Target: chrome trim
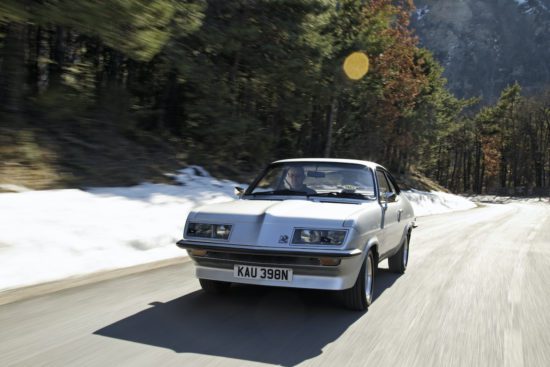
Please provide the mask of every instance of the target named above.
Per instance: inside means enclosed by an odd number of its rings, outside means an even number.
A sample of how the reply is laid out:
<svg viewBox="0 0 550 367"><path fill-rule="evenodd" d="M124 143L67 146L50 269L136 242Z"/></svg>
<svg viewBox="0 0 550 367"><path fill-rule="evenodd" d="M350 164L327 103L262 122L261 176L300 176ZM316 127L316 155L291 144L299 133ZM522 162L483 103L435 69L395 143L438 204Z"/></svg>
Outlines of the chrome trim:
<svg viewBox="0 0 550 367"><path fill-rule="evenodd" d="M187 241L188 240L181 240L177 242L177 246L184 249L199 249L226 252L231 252L247 254L263 254L287 256L322 257L332 257L347 258L361 255L362 253L361 249L324 251L317 249L308 250L288 248L282 248L250 246L245 247L236 245L228 245L215 243Z"/></svg>
<svg viewBox="0 0 550 367"><path fill-rule="evenodd" d="M406 268L408 264L409 247L409 243L408 239L405 239L404 245L403 256L403 260L404 268Z"/></svg>
<svg viewBox="0 0 550 367"><path fill-rule="evenodd" d="M373 294L373 271L374 267L373 260L372 256L367 256L366 262L365 277L365 294L367 299L367 303L371 303L372 302Z"/></svg>
<svg viewBox="0 0 550 367"><path fill-rule="evenodd" d="M329 266L309 264L295 264L280 262L282 263L270 261L266 262L258 261L247 260L233 259L223 259L212 257L206 256L202 256L195 259L196 262L202 265L206 263L218 263L231 265L238 264L258 266L277 267L283 267L295 269L313 269L317 270L321 268L324 269L334 269L338 270L338 266Z"/></svg>

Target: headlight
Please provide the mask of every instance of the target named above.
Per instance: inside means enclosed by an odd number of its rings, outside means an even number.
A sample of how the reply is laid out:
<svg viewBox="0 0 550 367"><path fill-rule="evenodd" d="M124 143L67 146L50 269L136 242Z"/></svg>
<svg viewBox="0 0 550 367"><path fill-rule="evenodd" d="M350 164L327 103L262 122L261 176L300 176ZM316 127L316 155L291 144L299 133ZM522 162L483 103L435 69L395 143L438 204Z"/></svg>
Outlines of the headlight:
<svg viewBox="0 0 550 367"><path fill-rule="evenodd" d="M193 223L189 223L187 229L187 236L192 237L208 238L223 239L228 239L233 225L217 224Z"/></svg>
<svg viewBox="0 0 550 367"><path fill-rule="evenodd" d="M347 231L343 230L328 230L306 229L295 229L292 242L294 244L305 244L328 245L339 245L343 244Z"/></svg>

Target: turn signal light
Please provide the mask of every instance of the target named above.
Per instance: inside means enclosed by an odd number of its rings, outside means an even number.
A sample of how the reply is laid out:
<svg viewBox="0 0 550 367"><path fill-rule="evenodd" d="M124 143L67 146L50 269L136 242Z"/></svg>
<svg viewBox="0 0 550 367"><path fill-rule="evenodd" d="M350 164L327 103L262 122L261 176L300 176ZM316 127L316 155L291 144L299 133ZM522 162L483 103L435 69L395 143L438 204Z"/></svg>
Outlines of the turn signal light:
<svg viewBox="0 0 550 367"><path fill-rule="evenodd" d="M336 266L340 264L341 263L341 259L337 258L325 257L323 257L318 260L320 260L320 264L324 266Z"/></svg>
<svg viewBox="0 0 550 367"><path fill-rule="evenodd" d="M208 251L204 250L191 249L190 251L189 249L190 255L200 257L206 256L207 252Z"/></svg>

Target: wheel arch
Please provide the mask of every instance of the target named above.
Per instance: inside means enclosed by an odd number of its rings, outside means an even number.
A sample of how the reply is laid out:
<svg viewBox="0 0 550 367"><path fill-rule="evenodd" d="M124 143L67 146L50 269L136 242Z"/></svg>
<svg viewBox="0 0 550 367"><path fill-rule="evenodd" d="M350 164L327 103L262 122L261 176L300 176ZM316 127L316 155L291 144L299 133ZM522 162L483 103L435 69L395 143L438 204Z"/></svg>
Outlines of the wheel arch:
<svg viewBox="0 0 550 367"><path fill-rule="evenodd" d="M378 263L380 258L379 249L379 243L377 239L378 238L373 238L368 241L366 246L365 247L365 259L369 251L373 252L375 267L376 270L378 267Z"/></svg>

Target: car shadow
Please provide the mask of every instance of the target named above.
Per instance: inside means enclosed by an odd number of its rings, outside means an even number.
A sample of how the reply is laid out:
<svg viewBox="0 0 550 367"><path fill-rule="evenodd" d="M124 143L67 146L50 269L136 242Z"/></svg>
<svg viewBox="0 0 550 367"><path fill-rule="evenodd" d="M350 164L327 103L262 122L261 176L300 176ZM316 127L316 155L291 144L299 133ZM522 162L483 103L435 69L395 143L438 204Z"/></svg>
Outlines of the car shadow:
<svg viewBox="0 0 550 367"><path fill-rule="evenodd" d="M337 292L284 288L261 287L245 285L233 285L229 292L220 295L196 291L168 302L152 302L149 308L98 330L93 334L170 349L178 353L191 353L225 357L288 366L293 366L321 354L324 347L337 339L366 313L348 310L343 307ZM382 273L379 283L379 287L393 284L393 280Z"/></svg>
<svg viewBox="0 0 550 367"><path fill-rule="evenodd" d="M382 295L384 291L391 287L403 274L392 273L389 269L379 267L376 273L373 296L374 296L374 302Z"/></svg>

